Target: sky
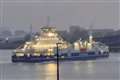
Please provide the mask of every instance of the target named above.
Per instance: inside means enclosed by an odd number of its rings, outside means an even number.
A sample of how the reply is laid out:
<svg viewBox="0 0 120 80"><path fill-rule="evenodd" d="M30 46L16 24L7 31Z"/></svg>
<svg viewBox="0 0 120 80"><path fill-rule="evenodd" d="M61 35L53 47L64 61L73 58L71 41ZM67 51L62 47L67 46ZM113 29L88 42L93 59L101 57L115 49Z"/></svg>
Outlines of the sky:
<svg viewBox="0 0 120 80"><path fill-rule="evenodd" d="M119 28L119 8L119 4L118 0L0 0L1 3L4 3L2 4L0 4L0 14L1 22L0 27L9 27L13 29L21 29L28 30L31 24L32 24L34 30L37 31L41 28L40 27L47 25L47 19L49 15L50 20L50 24L48 25L56 27L59 29L68 29L69 26L73 25L77 25L82 27L89 28L91 24L92 26L93 24L93 28L102 28L100 29L109 28ZM4 17L1 17L2 16Z"/></svg>

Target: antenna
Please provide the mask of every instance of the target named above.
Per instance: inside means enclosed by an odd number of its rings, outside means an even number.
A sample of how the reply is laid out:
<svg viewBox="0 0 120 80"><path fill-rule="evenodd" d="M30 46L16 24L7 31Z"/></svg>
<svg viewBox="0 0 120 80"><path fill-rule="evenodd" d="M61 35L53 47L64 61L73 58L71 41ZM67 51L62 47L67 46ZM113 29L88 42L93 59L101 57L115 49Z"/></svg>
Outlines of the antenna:
<svg viewBox="0 0 120 80"><path fill-rule="evenodd" d="M32 24L30 24L30 40L32 40Z"/></svg>
<svg viewBox="0 0 120 80"><path fill-rule="evenodd" d="M47 16L47 27L51 26L50 25L50 16Z"/></svg>
<svg viewBox="0 0 120 80"><path fill-rule="evenodd" d="M13 28L9 30L11 31L13 36L15 36L15 29ZM13 25L12 27L14 27Z"/></svg>
<svg viewBox="0 0 120 80"><path fill-rule="evenodd" d="M1 11L0 15L1 13L0 18L0 25L3 26L4 22L4 16L3 9L4 7L3 3L4 5L3 0L1 0L0 5L1 8L0 13Z"/></svg>
<svg viewBox="0 0 120 80"><path fill-rule="evenodd" d="M93 21L90 26L89 29L89 41L92 45L93 37L93 29L94 21Z"/></svg>
<svg viewBox="0 0 120 80"><path fill-rule="evenodd" d="M94 24L93 21L89 28L89 35L92 35L93 33L93 26Z"/></svg>

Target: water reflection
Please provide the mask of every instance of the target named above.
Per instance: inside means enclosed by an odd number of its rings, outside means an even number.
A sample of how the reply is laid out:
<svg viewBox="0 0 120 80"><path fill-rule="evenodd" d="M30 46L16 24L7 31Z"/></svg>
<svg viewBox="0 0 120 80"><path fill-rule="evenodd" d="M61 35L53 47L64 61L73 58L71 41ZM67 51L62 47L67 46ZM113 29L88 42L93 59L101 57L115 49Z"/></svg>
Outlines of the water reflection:
<svg viewBox="0 0 120 80"><path fill-rule="evenodd" d="M120 54L111 54L109 58L95 60L89 61L70 61L60 62L60 80L120 80L119 75L119 71L120 61L119 63L120 58ZM11 63L11 52L9 51L2 51L4 50L0 51L0 78L1 78L0 80L56 80L56 63L52 62L46 63L18 63Z"/></svg>
<svg viewBox="0 0 120 80"><path fill-rule="evenodd" d="M38 75L41 80L41 75L43 78L43 80L56 80L57 79L56 75L57 67L56 69L56 64L54 63L46 63L48 64L43 64L42 68L41 66L35 66L38 68L35 68L39 71L38 74ZM42 70L42 71L39 70L43 69Z"/></svg>
<svg viewBox="0 0 120 80"><path fill-rule="evenodd" d="M87 61L87 68L86 69L88 70L88 74L93 74L95 71L95 66L94 61Z"/></svg>
<svg viewBox="0 0 120 80"><path fill-rule="evenodd" d="M56 80L56 71L57 67L56 69L56 64L50 63L52 64L47 64L45 67L45 71L46 75L45 80Z"/></svg>
<svg viewBox="0 0 120 80"><path fill-rule="evenodd" d="M75 67L74 65L74 69L77 73L77 71L80 71L81 67L79 65L81 64L77 62L74 63Z"/></svg>
<svg viewBox="0 0 120 80"><path fill-rule="evenodd" d="M94 61L75 61L74 64L73 69L77 72L79 73L82 72L80 73L84 73L82 71L86 72L85 71L87 72L85 73L91 74L95 73L95 65ZM78 71L79 71L79 72L78 72Z"/></svg>

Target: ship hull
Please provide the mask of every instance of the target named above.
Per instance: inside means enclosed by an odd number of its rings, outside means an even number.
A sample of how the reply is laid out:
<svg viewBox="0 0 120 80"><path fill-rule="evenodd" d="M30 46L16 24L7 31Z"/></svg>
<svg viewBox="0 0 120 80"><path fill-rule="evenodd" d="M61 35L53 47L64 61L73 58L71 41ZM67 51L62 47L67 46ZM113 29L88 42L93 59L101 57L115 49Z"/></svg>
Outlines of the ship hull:
<svg viewBox="0 0 120 80"><path fill-rule="evenodd" d="M86 52L88 53L81 53L83 54L79 53L70 53L70 55L62 54L64 55L59 55L58 59L59 57L59 61L68 61L83 60L93 60L101 58L104 58L109 56L109 53L107 52L101 53L103 54L99 53L101 54L97 54L94 52L88 52L90 53ZM27 56L28 55L21 56L17 57L19 56L13 55L12 58L12 62L24 62L37 63L44 62L53 61L57 61L57 59L56 55L52 56L35 56L31 55ZM72 54L76 54L77 55L72 55Z"/></svg>

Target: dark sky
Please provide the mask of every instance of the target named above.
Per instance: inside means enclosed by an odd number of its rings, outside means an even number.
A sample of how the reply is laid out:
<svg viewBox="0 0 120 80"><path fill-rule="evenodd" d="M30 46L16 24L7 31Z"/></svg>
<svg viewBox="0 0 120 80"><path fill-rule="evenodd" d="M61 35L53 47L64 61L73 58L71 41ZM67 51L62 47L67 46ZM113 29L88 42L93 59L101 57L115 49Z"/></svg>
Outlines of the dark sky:
<svg viewBox="0 0 120 80"><path fill-rule="evenodd" d="M119 24L119 5L118 0L72 0L74 1L70 0L3 0L4 4L3 5L4 22L3 25L5 26L9 26L10 28L21 29L28 29L31 23L33 26L34 30L39 30L40 27L47 24L47 16L50 16L50 25L53 26L54 26L60 29L66 29L71 25L79 25L79 26L87 28L92 24L94 25L94 28L118 28ZM0 6L0 13L2 17L2 10Z"/></svg>

